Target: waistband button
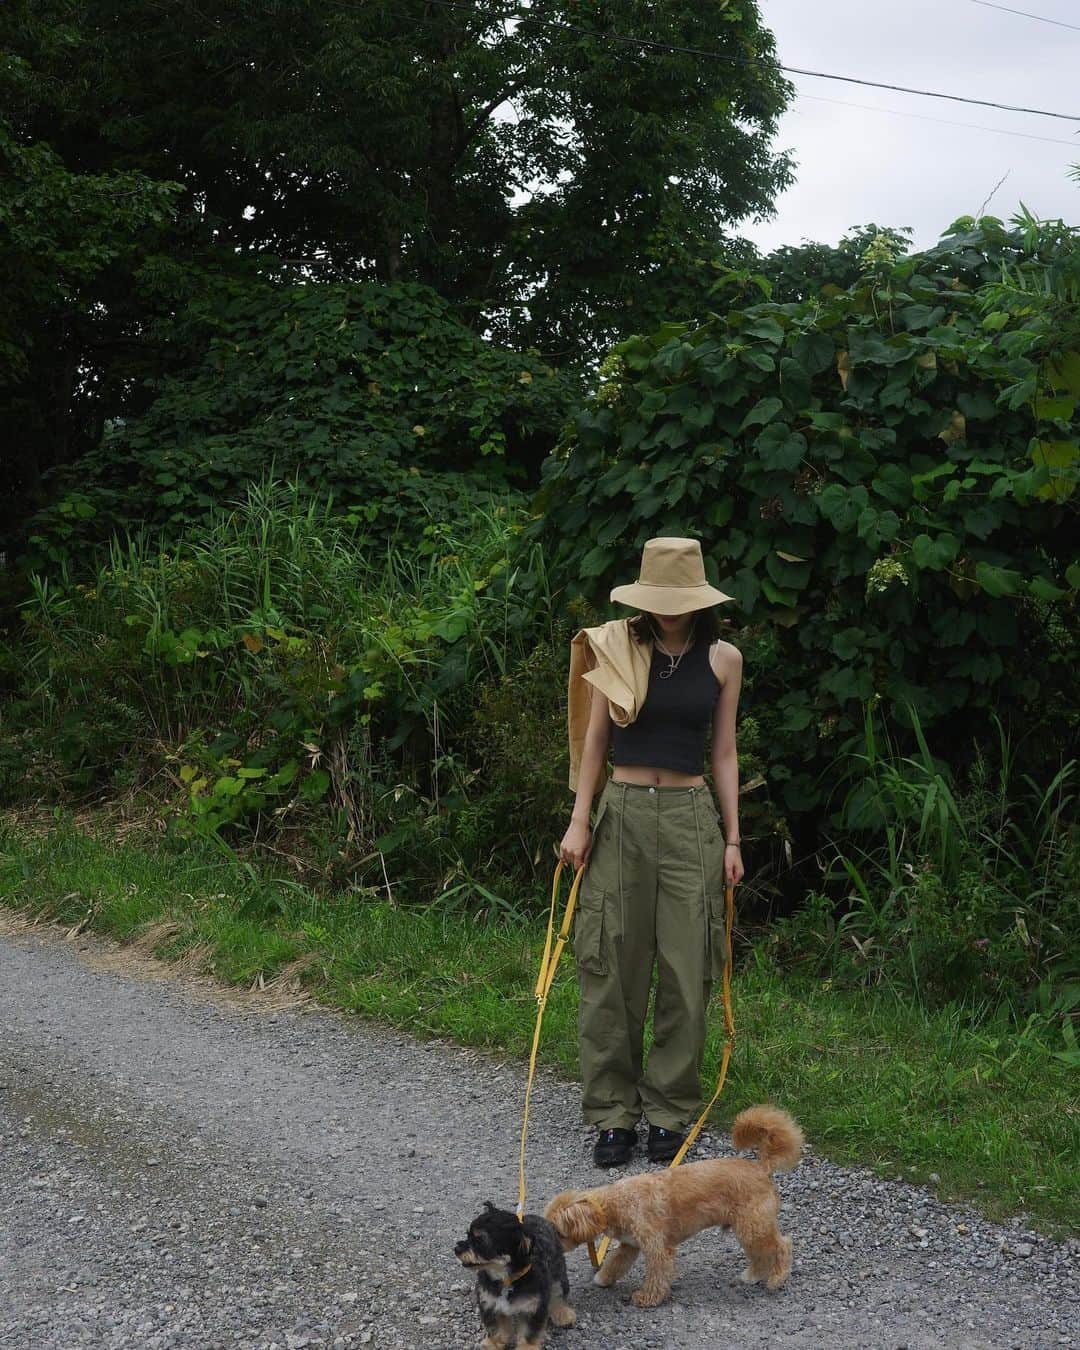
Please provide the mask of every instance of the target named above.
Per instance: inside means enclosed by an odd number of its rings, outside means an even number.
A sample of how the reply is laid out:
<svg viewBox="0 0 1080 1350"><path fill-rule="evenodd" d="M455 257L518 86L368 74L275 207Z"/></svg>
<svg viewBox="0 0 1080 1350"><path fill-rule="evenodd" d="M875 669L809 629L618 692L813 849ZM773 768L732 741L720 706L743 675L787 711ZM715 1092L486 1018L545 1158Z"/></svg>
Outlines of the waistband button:
<svg viewBox="0 0 1080 1350"><path fill-rule="evenodd" d="M649 790L650 794L655 794L656 788L650 785Z"/></svg>

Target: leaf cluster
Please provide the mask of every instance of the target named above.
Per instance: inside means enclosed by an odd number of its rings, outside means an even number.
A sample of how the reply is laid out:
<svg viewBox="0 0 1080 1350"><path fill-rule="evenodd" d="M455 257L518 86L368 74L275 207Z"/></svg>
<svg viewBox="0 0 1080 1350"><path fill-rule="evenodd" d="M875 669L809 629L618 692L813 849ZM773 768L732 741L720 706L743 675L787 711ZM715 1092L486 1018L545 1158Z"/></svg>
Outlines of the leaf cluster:
<svg viewBox="0 0 1080 1350"><path fill-rule="evenodd" d="M195 363L160 379L145 414L110 424L101 445L56 482L55 501L31 521L29 562L38 567L83 560L113 534L143 531L173 538L204 519L217 504L239 501L248 486L272 472L295 483L302 496L335 500L338 513L364 537L379 540L420 527L433 515L455 516L476 490L519 480L550 443L576 397L575 383L531 353L515 354L484 341L456 319L445 302L418 283L285 285L227 282L191 309L186 321L203 353Z"/></svg>
<svg viewBox="0 0 1080 1350"><path fill-rule="evenodd" d="M583 593L597 601L628 574L646 537L670 533L701 537L709 579L733 596L746 644L769 651L769 661L749 661L749 707L760 722L773 812L813 822L829 802L828 764L860 732L867 704L902 721L912 707L955 763L997 708L1032 751L1076 734L1074 676L1078 634L1076 537L1080 355L1039 312L987 308L982 300L1010 266L1039 270L1041 253L1021 231L988 218L957 222L934 249L898 259L894 237L867 251L860 277L845 288L830 283L798 302L738 305L695 324L675 323L617 346L595 397L570 426L545 469L534 530Z"/></svg>

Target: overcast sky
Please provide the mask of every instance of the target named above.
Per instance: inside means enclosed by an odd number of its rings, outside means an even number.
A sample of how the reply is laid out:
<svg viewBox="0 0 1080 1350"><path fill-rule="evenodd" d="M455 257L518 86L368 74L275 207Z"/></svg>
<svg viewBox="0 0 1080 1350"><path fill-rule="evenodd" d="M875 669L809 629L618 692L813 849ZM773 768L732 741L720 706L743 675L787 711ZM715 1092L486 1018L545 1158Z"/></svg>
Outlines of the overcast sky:
<svg viewBox="0 0 1080 1350"><path fill-rule="evenodd" d="M1080 124L792 75L798 95L780 124L776 145L795 152L797 183L777 200L777 217L761 223L744 222L739 230L765 249L809 239L833 243L853 225L914 226L916 246L928 246L958 215L975 214L993 192L985 212L1008 219L1022 201L1037 214L1080 224L1080 186L1067 177L1068 165L1080 162ZM962 0L758 0L765 24L775 32L779 61L794 66L1066 113L1080 117L1080 32ZM1013 8L1080 26L1080 0L1001 0ZM995 128L989 131L929 121L924 118ZM1014 131L1064 144L1003 134Z"/></svg>

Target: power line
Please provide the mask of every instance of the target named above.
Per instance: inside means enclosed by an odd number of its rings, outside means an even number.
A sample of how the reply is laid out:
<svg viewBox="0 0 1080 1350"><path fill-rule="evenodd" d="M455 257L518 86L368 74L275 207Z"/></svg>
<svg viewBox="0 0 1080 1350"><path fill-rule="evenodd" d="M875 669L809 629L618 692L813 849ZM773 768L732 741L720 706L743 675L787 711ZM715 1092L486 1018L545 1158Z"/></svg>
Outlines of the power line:
<svg viewBox="0 0 1080 1350"><path fill-rule="evenodd" d="M592 30L578 25L537 17L519 11L490 17L534 24L600 39L677 54L685 54L737 65L763 67L791 74L836 81L1002 110L1080 122L1080 116L932 91L789 66L767 58L739 58L708 49L678 45L630 35ZM458 3L453 0L425 0L430 4L471 14L475 17L486 17L475 5ZM355 7L340 4L340 8Z"/></svg>
<svg viewBox="0 0 1080 1350"><path fill-rule="evenodd" d="M1078 150L1078 142L1059 138L1053 138L988 126L932 117L899 110L805 94L800 94L800 98L891 115L918 119L944 125L978 130L1043 142L1067 146L1074 150Z"/></svg>
<svg viewBox="0 0 1080 1350"><path fill-rule="evenodd" d="M989 0L971 0L971 2L979 5L1046 23L1080 32L1080 25L1071 24L1063 21L993 3Z"/></svg>

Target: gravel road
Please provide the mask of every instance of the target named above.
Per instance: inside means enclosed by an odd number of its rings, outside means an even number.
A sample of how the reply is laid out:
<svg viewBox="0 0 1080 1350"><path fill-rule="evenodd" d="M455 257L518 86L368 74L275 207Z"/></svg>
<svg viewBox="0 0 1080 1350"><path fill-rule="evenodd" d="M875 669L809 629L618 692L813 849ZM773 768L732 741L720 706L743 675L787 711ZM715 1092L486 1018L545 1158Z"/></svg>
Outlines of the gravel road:
<svg viewBox="0 0 1080 1350"><path fill-rule="evenodd" d="M102 967L109 943L9 925L0 938L0 1347L34 1350L116 1347L214 1349L218 1347L462 1347L481 1340L470 1286L452 1254L453 1243L486 1197L511 1207L516 1199L515 1140L524 1081L521 1067L320 1011L253 1012L212 999L183 979L151 979ZM569 1258L577 1327L551 1335L552 1350L735 1347L974 1348L1080 1346L1080 1242L1056 1243L1014 1224L998 1226L938 1202L926 1190L827 1163L811 1152L794 1174L781 1178L783 1227L795 1241L793 1278L778 1294L739 1284L740 1252L730 1235L709 1231L682 1248L673 1301L643 1312L628 1304L629 1285L609 1292L593 1287L584 1251ZM597 1184L573 1086L541 1074L534 1095L530 1158L531 1208L564 1186ZM699 1151L724 1153L729 1142L718 1135Z"/></svg>

